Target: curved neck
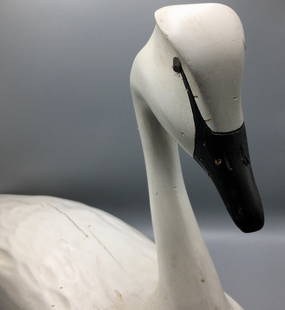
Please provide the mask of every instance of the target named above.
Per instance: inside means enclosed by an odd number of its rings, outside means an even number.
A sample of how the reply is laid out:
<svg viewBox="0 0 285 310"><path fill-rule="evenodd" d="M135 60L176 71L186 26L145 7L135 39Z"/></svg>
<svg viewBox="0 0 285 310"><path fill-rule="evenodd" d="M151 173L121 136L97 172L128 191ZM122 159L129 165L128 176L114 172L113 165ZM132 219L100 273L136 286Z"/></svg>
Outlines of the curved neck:
<svg viewBox="0 0 285 310"><path fill-rule="evenodd" d="M159 310L184 310L189 309L193 310L228 309L228 305L213 264L203 240L189 201L182 174L177 145L160 124L139 95L133 92L133 98L145 159L147 174L151 209L152 219L157 251L159 270L159 281L156 293L147 304L147 308Z"/></svg>

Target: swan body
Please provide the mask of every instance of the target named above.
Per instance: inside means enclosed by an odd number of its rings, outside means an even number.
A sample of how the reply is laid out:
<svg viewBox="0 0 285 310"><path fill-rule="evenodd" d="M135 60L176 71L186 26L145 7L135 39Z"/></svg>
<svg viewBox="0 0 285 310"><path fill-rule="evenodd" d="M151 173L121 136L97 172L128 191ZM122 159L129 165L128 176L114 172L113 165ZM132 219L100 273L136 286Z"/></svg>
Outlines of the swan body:
<svg viewBox="0 0 285 310"><path fill-rule="evenodd" d="M157 265L154 244L137 231L117 218L107 213L80 203L53 197L33 196L0 195L0 310L48 310L52 309L65 310L91 310L96 309L125 310L134 309L151 293L157 281Z"/></svg>
<svg viewBox="0 0 285 310"><path fill-rule="evenodd" d="M217 132L235 139L246 140L245 136L239 135L239 129L243 122L240 95L240 87L244 55L244 32L238 16L228 7L220 4L201 4L165 7L155 13L156 26L150 39L134 60L130 82L133 101L145 158L152 218L156 245L129 226L118 219L102 211L79 203L51 197L1 195L0 200L0 310L45 310L49 309L72 310L148 310L241 310L240 306L224 292L215 268L202 237L185 188L178 152L178 144L190 155L194 157L197 150L198 137L197 114L211 138ZM233 215L234 221L248 224L247 211L250 216L250 232L262 227L262 216L258 213L259 199L245 200L257 191L253 181L246 183L247 178L253 180L250 164L240 157L239 148L232 149L229 143L230 160L238 160L238 165L246 172L233 183L245 198ZM216 169L227 169L222 159L215 159ZM230 178L235 175L235 165L233 171L223 175ZM173 64L175 59L179 61L178 69ZM233 203L235 212L235 203L231 197L229 207Z"/></svg>

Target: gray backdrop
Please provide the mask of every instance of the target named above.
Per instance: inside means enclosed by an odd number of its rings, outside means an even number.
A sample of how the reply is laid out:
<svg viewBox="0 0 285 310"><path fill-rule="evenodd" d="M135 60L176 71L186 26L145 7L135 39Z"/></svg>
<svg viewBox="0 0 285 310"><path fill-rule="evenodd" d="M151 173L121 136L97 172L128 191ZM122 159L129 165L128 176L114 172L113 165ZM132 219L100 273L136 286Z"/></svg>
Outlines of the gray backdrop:
<svg viewBox="0 0 285 310"><path fill-rule="evenodd" d="M128 82L130 69L133 58L149 37L154 25L153 13L157 8L170 4L179 4L179 1L147 0L143 1L123 0L0 0L0 94L1 102L0 125L0 143L1 147L0 166L1 175L0 184L0 193L37 194L53 195L82 201L104 209L122 218L151 236L146 180L142 153L130 96ZM244 235L235 228L227 214L216 191L204 173L190 158L181 153L186 183L191 200L225 287L247 310L275 310L284 308L285 272L283 267L285 255L284 204L284 123L285 108L284 101L285 71L284 67L285 43L285 0L234 0L221 2L229 5L237 11L244 24L247 40L246 68L243 89L244 110L253 165L266 212L266 225L263 231L255 234Z"/></svg>

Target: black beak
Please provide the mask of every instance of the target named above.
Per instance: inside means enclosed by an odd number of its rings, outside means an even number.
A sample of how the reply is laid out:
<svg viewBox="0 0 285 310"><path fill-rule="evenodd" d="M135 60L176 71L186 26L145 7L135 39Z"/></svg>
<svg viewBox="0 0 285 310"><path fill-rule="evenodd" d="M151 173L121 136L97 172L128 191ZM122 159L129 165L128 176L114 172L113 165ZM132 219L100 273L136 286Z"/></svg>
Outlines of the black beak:
<svg viewBox="0 0 285 310"><path fill-rule="evenodd" d="M199 164L208 174L213 181L221 196L227 209L236 225L244 232L253 232L261 229L264 224L264 214L261 200L254 178L250 162L245 126L244 124L238 129L234 131L223 133L213 132L207 125L202 117L179 59L176 56L173 60L173 67L174 71L181 74L189 99L192 111L196 129L195 142L194 158Z"/></svg>

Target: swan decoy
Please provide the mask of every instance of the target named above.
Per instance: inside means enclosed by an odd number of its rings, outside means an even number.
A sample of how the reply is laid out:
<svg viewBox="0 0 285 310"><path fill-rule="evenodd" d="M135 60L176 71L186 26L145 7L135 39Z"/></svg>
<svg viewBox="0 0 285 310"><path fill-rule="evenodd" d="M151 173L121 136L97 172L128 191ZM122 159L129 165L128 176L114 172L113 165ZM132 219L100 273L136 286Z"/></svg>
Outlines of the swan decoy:
<svg viewBox="0 0 285 310"><path fill-rule="evenodd" d="M6 195L0 195L0 310L45 310L49 309L70 310L147 310L241 310L240 306L229 296L225 294L210 256L203 240L185 189L178 152L178 144L191 155L208 174L215 184L233 220L243 232L258 231L263 225L263 214L261 202L251 169L240 99L240 87L244 56L244 35L241 23L235 12L227 6L219 4L193 4L165 7L155 12L156 26L150 39L134 60L130 78L131 91L145 158L153 225L156 245L130 226L106 212L75 202L53 197Z"/></svg>

